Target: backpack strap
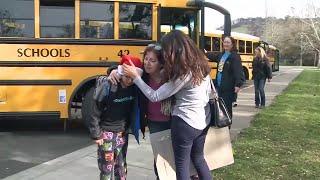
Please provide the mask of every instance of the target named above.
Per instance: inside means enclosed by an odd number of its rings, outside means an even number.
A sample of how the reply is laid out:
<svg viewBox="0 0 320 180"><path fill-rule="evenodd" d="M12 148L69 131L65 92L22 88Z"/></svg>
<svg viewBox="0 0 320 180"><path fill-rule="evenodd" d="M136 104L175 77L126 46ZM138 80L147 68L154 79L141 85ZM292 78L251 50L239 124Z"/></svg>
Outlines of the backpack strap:
<svg viewBox="0 0 320 180"><path fill-rule="evenodd" d="M107 78L109 77L105 76L99 76L96 80L96 85L93 98L98 103L96 104L102 105L107 101L109 100L109 97L111 89L111 85L108 80ZM110 103L105 103L108 104Z"/></svg>

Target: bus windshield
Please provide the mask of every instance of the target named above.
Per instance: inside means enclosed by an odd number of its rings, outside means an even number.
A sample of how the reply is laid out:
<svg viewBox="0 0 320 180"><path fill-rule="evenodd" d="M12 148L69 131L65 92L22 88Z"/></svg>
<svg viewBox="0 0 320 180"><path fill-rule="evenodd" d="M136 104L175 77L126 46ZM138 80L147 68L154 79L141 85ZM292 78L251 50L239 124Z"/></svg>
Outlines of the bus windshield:
<svg viewBox="0 0 320 180"><path fill-rule="evenodd" d="M167 33L174 29L180 30L186 33L187 34L196 42L197 39L195 26L196 28L197 24L197 11L193 9L189 9L171 8L161 8L161 20L160 22L162 35Z"/></svg>

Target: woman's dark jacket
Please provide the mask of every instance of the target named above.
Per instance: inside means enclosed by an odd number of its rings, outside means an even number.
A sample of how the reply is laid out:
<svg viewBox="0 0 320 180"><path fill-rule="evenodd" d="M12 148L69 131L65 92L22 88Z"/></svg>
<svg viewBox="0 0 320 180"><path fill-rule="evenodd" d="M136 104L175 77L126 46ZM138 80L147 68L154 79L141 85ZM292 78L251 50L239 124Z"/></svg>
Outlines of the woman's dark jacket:
<svg viewBox="0 0 320 180"><path fill-rule="evenodd" d="M142 93L142 92L138 87L138 93L137 91L139 105L140 111L140 128L143 135L144 138L145 136L145 129L148 123L147 116L147 106L149 101L146 96ZM142 78L144 82L148 83L148 80L149 78L147 73L143 72Z"/></svg>
<svg viewBox="0 0 320 180"><path fill-rule="evenodd" d="M253 78L256 79L271 79L272 77L272 70L268 59L266 58L255 57L253 60Z"/></svg>
<svg viewBox="0 0 320 180"><path fill-rule="evenodd" d="M220 92L233 92L235 91L235 87L239 87L239 88L244 84L245 80L245 78L241 62L241 58L239 54L236 52L231 52L231 53L225 62L223 67L221 83L219 89ZM224 53L224 52L217 54L212 52L208 52L207 55L208 59L215 62L216 62L218 65L220 61ZM218 71L217 71L216 76L217 78L218 72Z"/></svg>

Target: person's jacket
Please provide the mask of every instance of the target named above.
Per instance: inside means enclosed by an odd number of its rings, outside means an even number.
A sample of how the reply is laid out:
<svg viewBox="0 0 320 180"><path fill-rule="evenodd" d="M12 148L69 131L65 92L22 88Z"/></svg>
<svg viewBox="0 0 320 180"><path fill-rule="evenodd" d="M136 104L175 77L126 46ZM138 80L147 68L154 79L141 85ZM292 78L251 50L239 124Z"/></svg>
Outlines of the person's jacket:
<svg viewBox="0 0 320 180"><path fill-rule="evenodd" d="M218 88L220 92L234 92L235 88L236 87L240 87L239 88L244 84L245 80L244 72L243 72L240 55L236 52L231 52L231 53L225 62L224 65L222 73L222 77L220 87ZM217 54L212 52L208 52L207 55L208 59L217 63L217 65L218 65L224 53L224 52ZM217 71L216 76L217 78L218 73Z"/></svg>
<svg viewBox="0 0 320 180"><path fill-rule="evenodd" d="M268 59L266 58L255 57L253 60L253 73L253 78L256 79L271 79L272 77L272 70Z"/></svg>
<svg viewBox="0 0 320 180"><path fill-rule="evenodd" d="M140 128L142 132L143 136L144 139L145 135L145 130L147 126L148 122L147 117L147 111L148 111L147 107L148 103L148 99L145 96L141 91L140 89L137 89L138 98L139 100L140 114ZM142 78L146 83L147 81L147 75L144 71L143 73Z"/></svg>
<svg viewBox="0 0 320 180"><path fill-rule="evenodd" d="M92 139L99 139L104 128L108 128L103 126L103 122L104 118L103 113L107 111L108 106L107 101L108 103L108 97L110 93L111 86L112 86L107 79L106 76L101 76L97 78L95 91L93 96L94 102L91 108L91 113L89 121L89 128L90 134ZM135 137L138 143L139 143L139 139L140 119L140 110L138 104L138 95L135 93L135 98L131 108L132 109L130 114L128 114L128 119L129 125L128 123L129 130L128 128L127 132L133 134ZM136 91L137 87L133 87L135 88L134 92L138 92Z"/></svg>

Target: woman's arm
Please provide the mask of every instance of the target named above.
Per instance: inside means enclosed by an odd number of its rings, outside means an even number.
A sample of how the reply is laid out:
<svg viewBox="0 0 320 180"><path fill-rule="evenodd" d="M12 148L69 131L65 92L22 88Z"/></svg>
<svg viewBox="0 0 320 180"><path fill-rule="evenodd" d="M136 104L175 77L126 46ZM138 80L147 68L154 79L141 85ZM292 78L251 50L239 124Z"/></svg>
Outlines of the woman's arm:
<svg viewBox="0 0 320 180"><path fill-rule="evenodd" d="M235 79L235 87L239 87L240 88L243 84L245 79L243 69L242 70L241 58L239 54L235 53L233 54L232 55L232 59L233 57L232 64L232 68L231 66L233 74L233 75Z"/></svg>
<svg viewBox="0 0 320 180"><path fill-rule="evenodd" d="M154 90L143 81L141 77L136 77L133 82L134 82L146 97L152 102L158 102L167 98L170 97L175 94L185 86L191 79L191 74L189 74L182 78L179 78L173 81L170 81L164 84L156 90Z"/></svg>
<svg viewBox="0 0 320 180"><path fill-rule="evenodd" d="M266 62L265 65L265 69L267 77L269 80L272 79L272 68L270 63L268 59L266 57L265 62Z"/></svg>
<svg viewBox="0 0 320 180"><path fill-rule="evenodd" d="M133 81L147 98L152 102L157 102L165 99L175 94L181 89L191 80L192 76L192 74L190 73L182 77L172 81L172 80L164 84L155 91L144 82L141 77L138 73L135 66L134 65L131 61L129 61L131 65L123 64L123 68L125 75L130 77L134 79Z"/></svg>
<svg viewBox="0 0 320 180"><path fill-rule="evenodd" d="M220 54L221 53L213 52L208 52L206 53L205 53L207 57L211 62L215 62L218 63L220 59L219 60Z"/></svg>

